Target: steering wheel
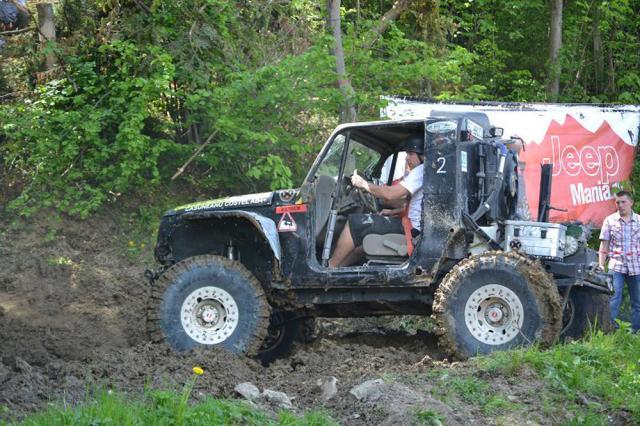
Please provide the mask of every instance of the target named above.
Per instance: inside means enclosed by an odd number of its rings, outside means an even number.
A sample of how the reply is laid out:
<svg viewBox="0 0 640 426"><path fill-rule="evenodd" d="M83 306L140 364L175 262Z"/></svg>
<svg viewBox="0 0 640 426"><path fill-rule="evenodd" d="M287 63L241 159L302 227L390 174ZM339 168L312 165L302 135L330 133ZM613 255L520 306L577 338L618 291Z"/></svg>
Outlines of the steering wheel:
<svg viewBox="0 0 640 426"><path fill-rule="evenodd" d="M378 205L376 199L372 194L354 186L353 185L349 176L345 176L344 178L346 185L346 192L355 199L358 204L363 207L363 211L369 213L374 213L378 211Z"/></svg>

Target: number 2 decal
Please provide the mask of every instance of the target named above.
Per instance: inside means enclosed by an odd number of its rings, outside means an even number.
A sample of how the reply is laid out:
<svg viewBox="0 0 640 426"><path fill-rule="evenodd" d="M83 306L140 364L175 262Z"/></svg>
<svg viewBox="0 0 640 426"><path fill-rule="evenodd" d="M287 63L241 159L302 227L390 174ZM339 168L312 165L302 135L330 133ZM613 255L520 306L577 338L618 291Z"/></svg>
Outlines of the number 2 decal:
<svg viewBox="0 0 640 426"><path fill-rule="evenodd" d="M436 161L441 165L438 168L436 173L439 174L445 174L447 173L445 169L444 171L445 164L446 166L446 161L445 157L438 157Z"/></svg>

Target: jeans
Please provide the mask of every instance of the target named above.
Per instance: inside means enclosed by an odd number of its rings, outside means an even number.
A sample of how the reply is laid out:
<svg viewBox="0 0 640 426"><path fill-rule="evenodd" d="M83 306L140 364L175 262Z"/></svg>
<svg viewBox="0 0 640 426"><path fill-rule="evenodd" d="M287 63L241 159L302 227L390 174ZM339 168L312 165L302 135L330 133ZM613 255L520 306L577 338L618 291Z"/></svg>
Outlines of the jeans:
<svg viewBox="0 0 640 426"><path fill-rule="evenodd" d="M631 318L632 331L637 332L640 330L640 275L630 275L618 272L613 272L613 285L615 293L610 300L610 309L612 322L614 322L618 315L620 306L622 301L624 284L626 280L629 291L632 311Z"/></svg>

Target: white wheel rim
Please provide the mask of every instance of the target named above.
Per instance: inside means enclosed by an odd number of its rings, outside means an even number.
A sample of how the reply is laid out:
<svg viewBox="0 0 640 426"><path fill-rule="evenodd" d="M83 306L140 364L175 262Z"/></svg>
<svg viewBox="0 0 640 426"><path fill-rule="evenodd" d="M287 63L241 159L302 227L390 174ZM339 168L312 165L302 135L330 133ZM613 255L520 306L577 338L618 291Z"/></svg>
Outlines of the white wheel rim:
<svg viewBox="0 0 640 426"><path fill-rule="evenodd" d="M471 334L482 343L489 345L501 345L507 343L516 338L520 331L524 320L524 309L520 299L512 290L502 285L490 284L481 287L474 291L466 302L464 314L466 326Z"/></svg>
<svg viewBox="0 0 640 426"><path fill-rule="evenodd" d="M220 288L212 286L206 286L198 289L189 294L182 305L180 315L182 327L192 339L201 344L212 345L218 344L229 338L236 328L239 322L238 307L233 297L226 291Z"/></svg>

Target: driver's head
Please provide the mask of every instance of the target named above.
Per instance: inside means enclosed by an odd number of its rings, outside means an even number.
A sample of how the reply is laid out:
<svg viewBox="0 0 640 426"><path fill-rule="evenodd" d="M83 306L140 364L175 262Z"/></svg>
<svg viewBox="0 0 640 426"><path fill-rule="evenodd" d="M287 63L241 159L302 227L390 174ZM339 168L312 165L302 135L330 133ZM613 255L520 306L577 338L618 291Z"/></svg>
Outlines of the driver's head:
<svg viewBox="0 0 640 426"><path fill-rule="evenodd" d="M412 169L420 164L424 163L424 138L419 135L411 135L406 139L400 147L400 150L407 152L407 163L410 169Z"/></svg>

